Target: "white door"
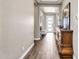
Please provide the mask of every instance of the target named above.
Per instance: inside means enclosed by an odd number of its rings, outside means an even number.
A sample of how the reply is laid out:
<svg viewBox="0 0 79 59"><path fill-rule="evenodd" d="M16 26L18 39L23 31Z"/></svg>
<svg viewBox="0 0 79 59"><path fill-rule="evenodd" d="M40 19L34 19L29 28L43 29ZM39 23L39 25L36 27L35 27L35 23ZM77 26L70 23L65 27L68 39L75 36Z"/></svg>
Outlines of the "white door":
<svg viewBox="0 0 79 59"><path fill-rule="evenodd" d="M54 32L55 24L54 19L55 21L55 16L53 15L51 16L46 16L47 24L47 33L49 33L50 31L50 33Z"/></svg>

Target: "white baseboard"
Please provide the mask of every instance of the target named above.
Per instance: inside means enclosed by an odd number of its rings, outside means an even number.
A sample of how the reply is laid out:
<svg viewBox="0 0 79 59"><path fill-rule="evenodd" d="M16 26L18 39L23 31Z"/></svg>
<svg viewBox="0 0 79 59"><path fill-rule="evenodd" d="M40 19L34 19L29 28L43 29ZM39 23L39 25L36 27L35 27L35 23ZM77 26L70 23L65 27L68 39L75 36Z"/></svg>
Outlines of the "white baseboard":
<svg viewBox="0 0 79 59"><path fill-rule="evenodd" d="M40 40L40 38L36 38L33 40Z"/></svg>
<svg viewBox="0 0 79 59"><path fill-rule="evenodd" d="M28 49L19 59L23 59L33 47L34 46L34 42Z"/></svg>

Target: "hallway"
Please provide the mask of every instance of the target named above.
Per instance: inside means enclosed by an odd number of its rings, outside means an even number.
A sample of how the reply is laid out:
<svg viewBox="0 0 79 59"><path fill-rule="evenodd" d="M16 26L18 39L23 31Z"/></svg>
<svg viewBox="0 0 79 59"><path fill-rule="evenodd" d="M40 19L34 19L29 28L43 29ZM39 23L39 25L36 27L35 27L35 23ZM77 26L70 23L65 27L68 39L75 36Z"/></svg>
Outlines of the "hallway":
<svg viewBox="0 0 79 59"><path fill-rule="evenodd" d="M27 59L60 59L58 53L55 41L55 38L53 37L55 37L53 33L48 33L43 40L37 41L35 41L35 46L34 46L32 51L28 58L24 58Z"/></svg>
<svg viewBox="0 0 79 59"><path fill-rule="evenodd" d="M0 59L63 59L78 59L78 27L78 2L79 0L0 0ZM44 35L46 36L43 38L40 37ZM51 16L53 17L50 17Z"/></svg>

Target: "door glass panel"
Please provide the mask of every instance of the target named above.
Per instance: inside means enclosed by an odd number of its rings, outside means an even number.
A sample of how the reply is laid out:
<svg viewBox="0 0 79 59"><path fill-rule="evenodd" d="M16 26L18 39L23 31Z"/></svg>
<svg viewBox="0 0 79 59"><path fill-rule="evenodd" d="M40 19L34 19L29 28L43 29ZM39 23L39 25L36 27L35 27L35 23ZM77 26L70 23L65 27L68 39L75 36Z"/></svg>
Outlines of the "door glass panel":
<svg viewBox="0 0 79 59"><path fill-rule="evenodd" d="M54 16L48 16L46 17L47 21L47 32L53 32L54 31L53 28L54 20Z"/></svg>

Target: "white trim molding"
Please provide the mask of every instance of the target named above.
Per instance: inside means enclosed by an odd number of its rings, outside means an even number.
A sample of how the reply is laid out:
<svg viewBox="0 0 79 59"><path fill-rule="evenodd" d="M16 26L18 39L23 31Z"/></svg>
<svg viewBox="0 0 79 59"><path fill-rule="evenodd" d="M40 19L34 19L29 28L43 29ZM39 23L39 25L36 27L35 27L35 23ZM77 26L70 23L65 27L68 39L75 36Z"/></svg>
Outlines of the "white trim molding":
<svg viewBox="0 0 79 59"><path fill-rule="evenodd" d="M27 50L19 59L24 59L24 58L33 47L34 46L34 42Z"/></svg>
<svg viewBox="0 0 79 59"><path fill-rule="evenodd" d="M33 40L40 40L40 38L36 38Z"/></svg>

